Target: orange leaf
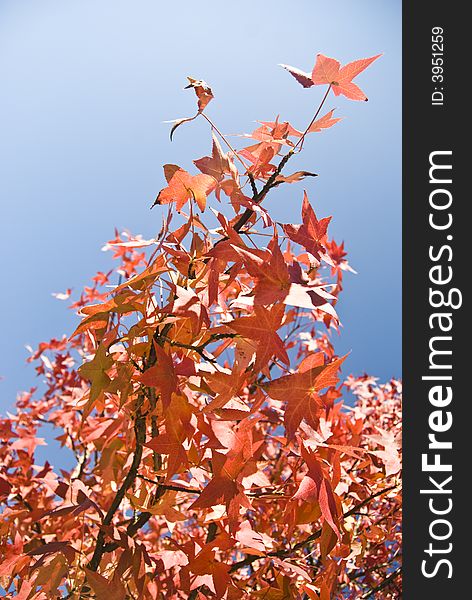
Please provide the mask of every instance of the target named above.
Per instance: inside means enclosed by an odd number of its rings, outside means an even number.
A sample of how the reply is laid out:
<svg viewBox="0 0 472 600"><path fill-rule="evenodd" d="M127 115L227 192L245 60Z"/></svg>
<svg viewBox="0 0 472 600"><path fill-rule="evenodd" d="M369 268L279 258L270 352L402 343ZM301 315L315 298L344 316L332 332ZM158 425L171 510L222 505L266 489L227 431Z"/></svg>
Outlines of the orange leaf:
<svg viewBox="0 0 472 600"><path fill-rule="evenodd" d="M373 62L382 55L381 54L368 58L354 61L342 67L337 60L318 54L316 63L312 73L312 80L315 85L330 84L335 95L343 95L350 99L357 100L366 101L367 97L361 89L351 81L369 66Z"/></svg>
<svg viewBox="0 0 472 600"><path fill-rule="evenodd" d="M215 187L217 183L214 177L204 174L193 176L186 171L174 165L164 165L164 171L169 185L160 191L153 205L161 205L175 202L177 210L181 210L184 205L191 199L195 200L201 211L204 211L207 197Z"/></svg>
<svg viewBox="0 0 472 600"><path fill-rule="evenodd" d="M286 65L280 65L288 71L302 86L306 88L318 85L327 84L331 86L335 95L342 95L354 100L367 100L367 98L362 90L351 81L369 66L373 62L382 55L380 54L369 58L357 60L347 64L343 68L338 61L318 53L316 63L311 74L297 68Z"/></svg>
<svg viewBox="0 0 472 600"><path fill-rule="evenodd" d="M318 393L326 387L334 386L338 380L337 373L341 364L345 360L346 356L326 365L317 366L304 371L284 376L273 381L263 386L270 397L282 401L286 401L287 405L284 420L287 438L292 439L303 418L310 424L316 425L320 413L323 405Z"/></svg>
<svg viewBox="0 0 472 600"><path fill-rule="evenodd" d="M87 580L95 593L97 600L124 600L127 594L124 586L119 579L108 580L108 579L98 573L87 568L85 568L87 575Z"/></svg>

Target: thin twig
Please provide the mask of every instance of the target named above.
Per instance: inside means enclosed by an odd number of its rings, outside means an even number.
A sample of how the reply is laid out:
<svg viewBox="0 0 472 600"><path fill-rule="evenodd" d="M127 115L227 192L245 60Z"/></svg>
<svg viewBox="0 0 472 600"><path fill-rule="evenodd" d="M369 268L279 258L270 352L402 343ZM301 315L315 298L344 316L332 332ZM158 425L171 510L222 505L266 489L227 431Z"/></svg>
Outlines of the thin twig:
<svg viewBox="0 0 472 600"><path fill-rule="evenodd" d="M387 578L383 580L383 582L363 595L360 600L366 600L389 585L391 583L401 574L402 570L402 565L397 570L390 574Z"/></svg>
<svg viewBox="0 0 472 600"><path fill-rule="evenodd" d="M143 480L153 484L157 485L164 490L201 494L202 490L195 488L180 486L172 484L164 484L156 480L151 479L145 476L138 474L137 477Z"/></svg>
<svg viewBox="0 0 472 600"><path fill-rule="evenodd" d="M103 520L102 525L106 526L110 525L116 512L125 496L126 492L133 484L136 478L143 452L143 447L146 437L146 426L145 417L140 412L140 406L138 409L134 427L136 444L131 466L122 484L118 490ZM104 552L105 544L105 531L101 528L98 533L96 546L92 557L87 567L93 571L97 570Z"/></svg>
<svg viewBox="0 0 472 600"><path fill-rule="evenodd" d="M117 492L102 522L102 526L106 526L110 525L116 512L124 498L127 491L134 483L137 476L143 453L143 447L146 440L146 416L141 413L141 407L144 400L144 396L139 396L134 427L135 439L135 448L131 465L127 474L123 482ZM97 540L93 555L87 566L90 570L95 571L98 569L102 557L105 552L115 549L115 544L105 544L105 531L101 527L97 536ZM128 526L127 533L132 536L153 515L147 512L141 514L136 522ZM156 330L152 341L161 346L164 344L164 339L170 331L172 324L167 324L160 330ZM152 342L147 363L148 368L156 363L157 359L156 350Z"/></svg>
<svg viewBox="0 0 472 600"><path fill-rule="evenodd" d="M318 108L309 124L295 145L293 150L296 150L300 145L300 150L302 149L304 140L311 127L316 120L328 96L332 86L330 84L327 89L323 98Z"/></svg>
<svg viewBox="0 0 472 600"><path fill-rule="evenodd" d="M234 155L240 162L243 166L246 171L248 171L248 167L241 158L236 150L232 146L230 143L213 122L203 111L199 114L204 117L210 125L228 147Z"/></svg>
<svg viewBox="0 0 472 600"><path fill-rule="evenodd" d="M271 175L261 190L261 191L253 196L252 201L256 204L262 202L264 198L273 186L277 185L276 180L290 158L295 154L298 147L303 144L304 139L312 125L316 120L328 96L331 89L331 85L329 85L327 90L311 121L294 147L289 150L287 154L285 154L275 170ZM251 217L254 211L249 207L241 216L236 223L234 228L238 233Z"/></svg>

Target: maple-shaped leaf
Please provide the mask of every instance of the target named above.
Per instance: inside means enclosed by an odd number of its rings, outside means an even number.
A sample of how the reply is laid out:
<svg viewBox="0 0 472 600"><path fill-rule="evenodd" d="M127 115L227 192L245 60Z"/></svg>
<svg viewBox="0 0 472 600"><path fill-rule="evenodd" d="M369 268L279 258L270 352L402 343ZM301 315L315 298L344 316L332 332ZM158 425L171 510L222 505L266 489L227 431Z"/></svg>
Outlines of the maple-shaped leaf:
<svg viewBox="0 0 472 600"><path fill-rule="evenodd" d="M271 309L256 305L254 307L254 315L249 317L243 317L237 318L227 323L228 327L255 344L256 358L254 369L265 368L271 357L275 355L286 364L289 364L289 359L283 343L277 332L282 325L285 310L284 305L276 304Z"/></svg>
<svg viewBox="0 0 472 600"><path fill-rule="evenodd" d="M254 290L254 304L265 305L273 304L277 301L283 301L289 292L290 286L290 276L282 253L279 246L277 237L274 237L269 244L268 249L269 255L254 251L234 246L234 250L241 256L245 263L249 274L255 278L256 284Z"/></svg>
<svg viewBox="0 0 472 600"><path fill-rule="evenodd" d="M114 362L112 357L108 353L108 346L104 339L97 348L94 358L90 361L85 363L79 367L78 371L83 378L91 382L91 385L88 408L90 408L103 390L112 381L108 375L107 372L112 366Z"/></svg>
<svg viewBox="0 0 472 600"><path fill-rule="evenodd" d="M212 412L223 407L234 398L239 396L244 383L246 379L244 372L239 372L236 368L230 373L226 373L218 371L208 375L204 378L208 385L214 393L214 397L208 405L204 409L205 412Z"/></svg>
<svg viewBox="0 0 472 600"><path fill-rule="evenodd" d="M173 393L170 404L166 402L164 406L165 414L165 427L166 431L160 433L144 444L158 454L163 454L168 456L167 463L167 480L171 479L182 467L186 468L188 465L188 460L187 453L184 447L185 440L192 434L193 430L190 423L193 413L187 398L184 395ZM164 381L167 375L163 373L162 377Z"/></svg>
<svg viewBox="0 0 472 600"><path fill-rule="evenodd" d="M262 535L253 529L250 522L247 520L242 522L238 531L235 536L238 542L246 549L254 549L262 553L266 550L266 544L272 541L266 534Z"/></svg>
<svg viewBox="0 0 472 600"><path fill-rule="evenodd" d="M135 290L141 290L159 278L161 274L167 271L168 269L163 256L157 256L155 260L145 269L138 274L118 286L114 289L114 293L131 288ZM126 302L126 300L133 301L133 296L128 296L126 294L118 296L116 294L111 302L115 304L110 307L117 312L123 313L130 311L134 308L131 302ZM86 313L87 306L81 311Z"/></svg>
<svg viewBox="0 0 472 600"><path fill-rule="evenodd" d="M280 142L266 141L261 141L263 142L249 146L240 150L239 154L252 163L250 169L254 177L267 177L271 172L275 170L275 165L270 162L277 154L280 150L281 145Z"/></svg>
<svg viewBox="0 0 472 600"><path fill-rule="evenodd" d="M207 312L201 303L198 297L193 290L189 290L177 285L176 285L173 291L173 296L171 308L172 313L181 317L187 317L192 329L196 334L201 330L203 325L209 325L209 318Z"/></svg>
<svg viewBox="0 0 472 600"><path fill-rule="evenodd" d="M38 574L35 580L35 586L42 585L41 592L46 594L50 597L57 597L56 591L60 585L63 578L68 572L69 568L66 558L62 554L55 555L49 563L38 570Z"/></svg>
<svg viewBox="0 0 472 600"><path fill-rule="evenodd" d="M35 448L40 445L47 445L44 438L38 438L34 436L24 435L18 439L13 442L10 446L10 448L15 449L22 449L26 451L30 456L33 456Z"/></svg>
<svg viewBox="0 0 472 600"><path fill-rule="evenodd" d="M169 479L180 470L182 466L186 467L188 463L187 454L182 444L182 441L168 433L161 433L161 434L153 438L144 445L159 454L168 455L167 477Z"/></svg>
<svg viewBox="0 0 472 600"><path fill-rule="evenodd" d="M253 459L257 449L263 442L259 439L255 440L254 435L254 428L257 423L257 419L251 417L247 417L241 421L236 429L233 429L225 444L229 449L222 466L221 472L229 478L236 479L247 462Z"/></svg>
<svg viewBox="0 0 472 600"><path fill-rule="evenodd" d="M212 593L212 597L217 598L228 598L226 593L231 580L229 573L229 565L218 561L215 550L224 551L232 549L234 543L232 539L225 531L215 536L214 540L207 542L190 563L190 568L192 573L197 575L190 588L197 591L199 587L206 586ZM209 596L199 591L197 596L198 600L203 600Z"/></svg>
<svg viewBox="0 0 472 600"><path fill-rule="evenodd" d="M394 433L390 431L384 431L376 427L376 428L380 435L368 435L364 437L374 443L383 446L385 450L380 450L370 451L370 453L380 458L385 463L385 472L387 477L396 473L400 470L402 465L399 451L400 445L399 440L397 440Z"/></svg>
<svg viewBox="0 0 472 600"><path fill-rule="evenodd" d="M342 95L354 100L366 101L367 97L364 93L352 80L369 66L373 62L382 55L381 54L368 58L358 60L348 63L343 68L337 60L318 54L315 66L312 73L312 80L315 85L330 84L335 95Z"/></svg>
<svg viewBox="0 0 472 600"><path fill-rule="evenodd" d="M217 183L214 177L205 174L201 174L193 176L176 165L166 164L164 167L164 172L168 185L160 191L154 203L151 208L156 205L162 205L176 202L176 210L181 210L184 205L190 200L194 199L201 211L204 211L206 204L207 197L214 189Z"/></svg>
<svg viewBox="0 0 472 600"><path fill-rule="evenodd" d="M304 192L302 208L302 225L285 224L283 228L285 232L291 240L303 247L318 260L326 242L327 229L332 217L329 217L318 220L314 211L309 202L306 192Z"/></svg>
<svg viewBox="0 0 472 600"><path fill-rule="evenodd" d="M293 145L293 143L288 139L290 136L299 137L303 134L294 128L289 122L279 122L279 117L278 115L275 121L260 121L261 126L257 128L250 134L247 134L243 137L249 137L264 142L269 142L279 144Z"/></svg>
<svg viewBox="0 0 472 600"><path fill-rule="evenodd" d="M340 63L336 59L330 58L322 54L318 54L315 66L311 74L304 72L297 68L286 65L280 65L284 68L305 88L311 87L317 85L327 84L331 86L335 95L343 95L350 99L363 101L367 101L367 97L364 93L352 80L369 66L373 62L382 55L381 54L368 58L357 60L349 63L342 67Z"/></svg>
<svg viewBox="0 0 472 600"><path fill-rule="evenodd" d="M323 286L310 286L297 283L292 283L289 292L283 301L285 304L302 308L307 308L311 310L316 309L321 311L331 316L338 322L339 318L333 306L328 300L334 301L337 298L325 290Z"/></svg>
<svg viewBox="0 0 472 600"><path fill-rule="evenodd" d="M148 387L157 388L160 393L164 407L169 406L172 397L172 393L177 391L177 379L172 358L158 344L154 344L156 355L156 364L152 366L136 378L139 382Z"/></svg>
<svg viewBox="0 0 472 600"><path fill-rule="evenodd" d="M290 135L297 138L301 138L304 134L293 127L287 122L279 124L278 119L274 122L261 122L262 126L254 131L249 137L265 141L284 143L293 147L293 142L287 139ZM305 134L318 132L331 127L341 120L341 118L333 118L334 108L327 113L312 123ZM290 176L286 177L279 175L276 180L280 182L284 181L289 182L298 181L304 177L309 176L316 176L316 174L304 171L300 171Z"/></svg>
<svg viewBox="0 0 472 600"><path fill-rule="evenodd" d="M212 134L212 156L206 156L193 161L195 165L202 173L213 177L217 182L221 182L224 179L225 175L231 175L237 182L238 176L238 172L231 157L226 153L224 153L218 140L214 134Z"/></svg>
<svg viewBox="0 0 472 600"><path fill-rule="evenodd" d="M285 260L278 244L277 238L273 238L268 247L271 254L269 260L265 262L260 266L256 275L256 283L254 291L256 304L261 304L265 305L274 303L285 298L288 293L290 286L290 278Z"/></svg>
<svg viewBox="0 0 472 600"><path fill-rule="evenodd" d="M248 461L252 460L257 449L263 441L254 442L253 431L258 419L246 418L241 421L236 429L227 437L226 444L228 451L225 456L218 452L213 452L212 463L214 475L197 500L191 505L192 509L210 508L216 504L225 502L227 509L229 519L230 529L234 528L239 515L239 509L241 505L251 509L251 506L244 493L238 478L242 470Z"/></svg>
<svg viewBox="0 0 472 600"><path fill-rule="evenodd" d="M302 442L301 447L301 454L308 468L308 471L301 481L298 489L292 499L296 500L311 501L316 500L319 504L322 514L332 529L340 539L341 538L338 523L339 519L334 495L330 481L324 474L322 466L313 453L308 450Z"/></svg>
<svg viewBox="0 0 472 600"><path fill-rule="evenodd" d="M323 407L323 403L318 393L323 389L335 385L338 381L337 373L346 356L328 364L311 367L309 361L302 364L297 373L290 374L274 380L264 385L264 389L270 397L287 403L284 419L287 439L293 438L303 418L312 426L316 427L320 413Z"/></svg>
<svg viewBox="0 0 472 600"><path fill-rule="evenodd" d="M214 505L221 503L229 504L240 492L240 486L232 479L231 479L224 474L222 475L214 475L207 486L204 489L196 501L192 504L191 508L194 509L210 508Z"/></svg>
<svg viewBox="0 0 472 600"><path fill-rule="evenodd" d="M124 585L120 580L119 576L115 575L112 580L109 580L103 576L96 572L86 568L87 580L95 593L97 600L122 600L126 598L127 594Z"/></svg>

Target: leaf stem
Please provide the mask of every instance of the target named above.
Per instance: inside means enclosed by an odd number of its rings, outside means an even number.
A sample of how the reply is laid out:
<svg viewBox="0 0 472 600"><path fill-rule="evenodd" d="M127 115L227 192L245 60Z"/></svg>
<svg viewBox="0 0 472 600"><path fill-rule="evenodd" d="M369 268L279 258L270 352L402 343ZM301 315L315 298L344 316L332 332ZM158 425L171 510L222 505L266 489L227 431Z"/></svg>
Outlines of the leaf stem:
<svg viewBox="0 0 472 600"><path fill-rule="evenodd" d="M223 134L209 117L203 112L199 114L205 118L205 119L224 142L239 161L242 165L247 172L249 168L242 159L237 152Z"/></svg>
<svg viewBox="0 0 472 600"><path fill-rule="evenodd" d="M330 83L320 104L313 117L300 138L294 147L295 151L299 145L300 147L300 152L302 148L304 140L310 129L316 120L327 98L332 87Z"/></svg>
<svg viewBox="0 0 472 600"><path fill-rule="evenodd" d="M302 149L304 139L312 125L316 120L328 96L331 89L331 85L329 85L313 117L295 146L289 150L289 152L283 156L279 164L275 170L264 185L260 192L254 194L252 199L254 203L259 204L270 190L270 189L276 185L276 180L290 158L295 154L298 147L301 146L298 152ZM254 212L250 207L240 216L234 227L235 231L239 232L249 220Z"/></svg>

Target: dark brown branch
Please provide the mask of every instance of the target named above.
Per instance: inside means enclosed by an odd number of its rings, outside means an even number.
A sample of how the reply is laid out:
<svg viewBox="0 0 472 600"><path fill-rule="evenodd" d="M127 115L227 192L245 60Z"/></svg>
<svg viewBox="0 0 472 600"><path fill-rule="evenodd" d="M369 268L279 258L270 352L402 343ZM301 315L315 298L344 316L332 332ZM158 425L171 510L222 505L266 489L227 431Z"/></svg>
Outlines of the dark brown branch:
<svg viewBox="0 0 472 600"><path fill-rule="evenodd" d="M193 351L200 355L204 360L208 362L215 363L215 359L205 354L204 349L200 346L192 346L194 345L174 341L168 338L163 338L172 346L179 347Z"/></svg>
<svg viewBox="0 0 472 600"><path fill-rule="evenodd" d="M158 485L161 489L165 490L181 492L184 492L200 494L202 490L194 488L187 488L187 487L170 484L164 484L156 480L153 480L142 475L137 474L137 477L143 480L153 484Z"/></svg>
<svg viewBox="0 0 472 600"><path fill-rule="evenodd" d="M141 408L144 398L142 395L138 400L134 427L135 437L135 449L131 466L122 484L118 490L103 520L102 525L106 526L110 525L116 512L124 498L127 491L134 483L136 479L141 461L143 452L143 446L146 440L146 416L141 413ZM115 549L114 543L108 544L105 543L105 533L102 527L99 531L95 548L93 555L88 565L89 570L96 571L105 552ZM145 512L141 514L136 521L128 526L127 531L128 535L134 535L151 517L150 513ZM167 324L160 330L156 330L153 337L153 341L161 346L164 344L165 338L172 327L172 324ZM147 363L148 368L156 363L157 359L156 351L153 344L152 342Z"/></svg>
<svg viewBox="0 0 472 600"><path fill-rule="evenodd" d="M305 138L310 128L317 118L328 96L331 89L331 84L327 89L325 94L312 119L295 146L290 149L288 153L284 155L279 164L275 170L264 185L260 192L253 195L252 201L256 204L258 204L262 202L269 191L278 184L277 177L278 177L290 158L296 153L298 146L302 147ZM248 208L241 216L236 223L234 227L235 231L239 232L249 220L254 212L252 209Z"/></svg>
<svg viewBox="0 0 472 600"><path fill-rule="evenodd" d="M15 497L18 501L22 503L26 509L30 512L33 512L34 510L30 503L24 498L20 495L22 494L17 494ZM35 521L33 522L32 523L32 528L35 532L41 536L42 532L41 524L39 522ZM40 539L43 541L41 537Z"/></svg>
<svg viewBox="0 0 472 600"><path fill-rule="evenodd" d="M382 583L375 587L370 590L361 597L361 600L366 600L370 598L376 598L375 594L380 591L386 587L391 583L400 575L402 571L401 565L397 570L392 573L386 578L384 579Z"/></svg>
<svg viewBox="0 0 472 600"><path fill-rule="evenodd" d="M392 562L397 562L402 556L401 552L400 554L394 555L389 562L384 563L380 565L375 564L365 570L361 570L354 573L348 575L350 581L363 577L369 574L369 573L384 569L389 567Z"/></svg>
<svg viewBox="0 0 472 600"><path fill-rule="evenodd" d="M220 334L212 334L209 339L199 345L195 345L178 342L174 341L169 338L165 337L162 339L172 345L179 347L184 348L195 351L201 353L207 346L216 341L224 339L231 339L235 338L240 337L240 334L232 333L222 333Z"/></svg>
<svg viewBox="0 0 472 600"><path fill-rule="evenodd" d="M283 169L288 161L294 153L294 149L290 149L290 151L284 156L275 170L264 185L260 192L254 195L253 196L252 201L256 204L261 203L271 188L276 185L276 179ZM234 231L239 232L249 220L254 213L254 211L248 207L238 220L234 226Z"/></svg>
<svg viewBox="0 0 472 600"><path fill-rule="evenodd" d="M253 191L253 197L254 197L258 195L258 191L255 183L254 176L248 170L248 172L247 174L250 182L252 193Z"/></svg>
<svg viewBox="0 0 472 600"><path fill-rule="evenodd" d="M139 407L134 426L136 445L131 466L122 484L118 490L103 520L103 526L107 526L111 524L114 516L124 498L127 491L133 484L136 478L143 452L143 447L146 437L146 425L145 416L141 415ZM97 537L97 541L93 556L88 565L89 570L96 571L99 565L105 549L105 532L101 528Z"/></svg>

